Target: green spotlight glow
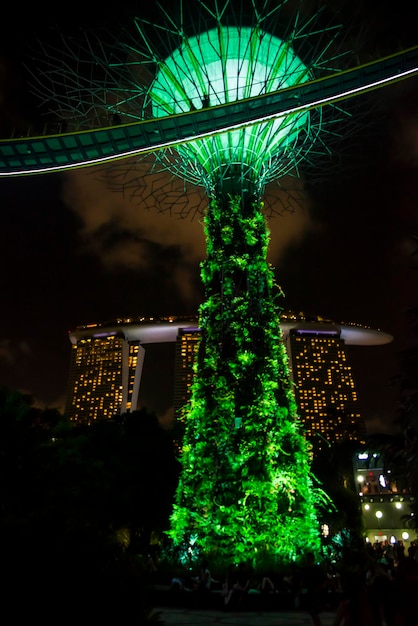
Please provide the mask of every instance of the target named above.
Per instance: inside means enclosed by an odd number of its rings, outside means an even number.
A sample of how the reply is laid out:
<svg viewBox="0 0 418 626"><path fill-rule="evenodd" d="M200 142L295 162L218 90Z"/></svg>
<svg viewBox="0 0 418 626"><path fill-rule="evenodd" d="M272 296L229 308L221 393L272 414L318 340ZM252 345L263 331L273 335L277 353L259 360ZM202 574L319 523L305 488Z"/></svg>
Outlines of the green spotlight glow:
<svg viewBox="0 0 418 626"><path fill-rule="evenodd" d="M225 564L238 560L290 562L307 550L319 552L321 536L316 509L325 499L310 471L310 451L299 422L287 358L279 323L281 294L267 259L269 235L261 201L267 184L289 175L298 177L300 163L330 151L321 138L334 135L333 124L341 118L341 106L332 108L334 119L320 107L286 114L267 121L257 109L258 122L251 118L251 105L274 91L277 100L285 89L300 86L334 72L341 58L335 42L339 27L323 26L309 9L303 17L301 1L289 14L289 0L172 0L169 12L157 1L161 19L136 18L132 27L115 36L114 48L107 51L99 35L93 46L87 39L85 52L92 56L91 75L78 69L69 77L62 112L68 111L81 127L89 127L92 115L115 116L123 121L154 119L153 130L161 144L153 155L152 174L165 169L189 184L203 186L210 202L202 218L208 252L200 270L206 297L199 311L200 338L190 405L186 407L181 472L168 532L174 546L184 558L197 558L203 553ZM247 125L177 144L165 143L169 135L184 140L176 113L185 113L197 138L203 121L207 130L225 102L237 120L244 110L250 114ZM144 185L139 171L132 176L128 171L124 185ZM62 81L63 67L60 63L44 76ZM164 131L163 117L169 117L170 130ZM153 199L157 205L159 190L155 182ZM179 195L172 201L174 212L181 201ZM61 100L54 85L52 102Z"/></svg>
<svg viewBox="0 0 418 626"><path fill-rule="evenodd" d="M320 551L320 531L315 508L324 495L314 487L308 445L300 429L285 349L281 334L273 271L267 262L269 234L262 210L261 194L271 171L277 172L277 163L287 163L298 150L299 133L309 127L310 112L300 112L189 142L177 147L177 156L166 166L179 175L179 160L200 172L211 202L204 219L208 258L202 263L201 276L205 291L205 301L200 308L201 334L190 405L186 413L181 472L169 533L184 557L195 558L202 552L223 563L245 558L255 563L267 559L283 562L298 559L305 550ZM290 40L285 41L262 30L260 26L230 27L218 19L217 27L190 37L181 36L181 44L157 64L157 70L147 94L156 118L238 101L300 84L313 78L311 73L294 52Z"/></svg>
<svg viewBox="0 0 418 626"><path fill-rule="evenodd" d="M226 27L214 29L184 40L183 44L159 65L158 71L149 91L154 116L159 117L231 102L294 86L312 79L308 70L294 53L289 44L259 29ZM217 168L232 164L245 164L251 168L254 177L260 176L268 161L279 151L285 153L287 147L295 141L300 129L306 125L310 113L301 112L226 133L222 133L210 138L190 142L178 148L178 152L187 160L196 159L206 171L215 177Z"/></svg>
<svg viewBox="0 0 418 626"><path fill-rule="evenodd" d="M208 255L202 266L202 280L206 290L206 299L200 308L201 339L191 401L187 416L181 461L183 470L177 492L170 534L185 557L193 558L203 551L215 560L226 562L236 559L250 559L254 564L267 559L283 563L297 559L307 549L317 552L321 546L315 508L324 495L314 486L307 443L300 429L275 300L273 272L266 259L269 235L259 202L251 198L231 197L227 200L213 199L204 221Z"/></svg>

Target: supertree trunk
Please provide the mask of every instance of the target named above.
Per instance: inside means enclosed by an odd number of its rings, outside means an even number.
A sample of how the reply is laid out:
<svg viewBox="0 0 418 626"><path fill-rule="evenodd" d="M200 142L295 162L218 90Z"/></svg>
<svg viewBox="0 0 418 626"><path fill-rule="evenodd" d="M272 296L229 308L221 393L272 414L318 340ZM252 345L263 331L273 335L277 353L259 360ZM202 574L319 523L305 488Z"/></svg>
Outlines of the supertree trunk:
<svg viewBox="0 0 418 626"><path fill-rule="evenodd" d="M276 301L273 272L266 259L269 236L260 201L249 194L226 197L221 194L212 200L204 222L207 244L207 257L201 267L202 280L206 291L206 299L200 310L201 335L191 402L187 416L181 461L183 466L172 521L171 534L176 544L192 557L202 551L222 560L271 558L288 561L307 549L318 551L319 534L314 505L318 495L313 487L307 443L300 431L288 367L288 360L279 325L279 310Z"/></svg>

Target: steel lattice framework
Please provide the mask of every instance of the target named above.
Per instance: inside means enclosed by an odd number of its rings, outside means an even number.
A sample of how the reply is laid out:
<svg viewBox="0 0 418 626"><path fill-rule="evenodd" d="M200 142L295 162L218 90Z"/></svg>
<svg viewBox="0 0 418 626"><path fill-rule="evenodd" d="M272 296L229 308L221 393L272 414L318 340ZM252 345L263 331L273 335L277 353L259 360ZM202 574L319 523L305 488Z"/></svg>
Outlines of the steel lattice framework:
<svg viewBox="0 0 418 626"><path fill-rule="evenodd" d="M301 13L287 14L287 0L273 4L265 0L206 2L200 0L195 3L179 3L177 13L166 12L162 6L157 20L135 19L131 27L115 34L114 41L105 43L104 33L89 33L80 39L58 39L56 46L43 51L49 65L32 69L33 89L46 106L60 121L60 130L78 131L103 128L113 124L142 122L141 127L130 127L127 134L142 145L136 152L153 149L155 157L154 170L167 169L194 185L202 185L210 194L216 169L218 178L228 177L229 167L242 169L242 175L257 182L261 194L267 182L280 180L286 174L298 177L300 163L309 161L314 164L318 156L329 153L333 137L338 135L346 115L339 105L318 106L318 86L297 92L295 88L307 87L313 80L335 74L348 65L350 57L336 44L341 31L338 25L318 26L318 13L303 19ZM84 138L88 155L84 162L94 162L93 152L100 153L105 140L103 134L95 137L82 135L77 142L82 145ZM127 142L108 146L112 155L135 154L135 149L129 151ZM144 120L153 120L154 127L145 125ZM231 132L218 132L226 126ZM191 140L206 133L206 138ZM91 137L95 145L88 145Z"/></svg>

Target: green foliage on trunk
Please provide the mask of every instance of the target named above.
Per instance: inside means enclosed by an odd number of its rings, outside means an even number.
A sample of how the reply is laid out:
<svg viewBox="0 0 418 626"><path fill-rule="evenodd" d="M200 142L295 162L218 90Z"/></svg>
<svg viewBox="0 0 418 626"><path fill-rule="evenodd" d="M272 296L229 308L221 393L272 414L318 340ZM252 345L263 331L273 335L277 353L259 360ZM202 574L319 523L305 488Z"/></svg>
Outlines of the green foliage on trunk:
<svg viewBox="0 0 418 626"><path fill-rule="evenodd" d="M315 505L324 497L311 475L309 448L299 425L286 352L279 323L279 308L275 301L281 292L275 287L273 272L266 259L269 237L261 203L248 196L212 200L204 222L208 255L201 267L201 274L207 297L200 308L201 333L191 403L188 408L181 460L182 470L172 517L170 535L184 557L194 559L202 552L217 560L249 560L254 563L267 559L285 562L295 559L306 550L319 551L320 537Z"/></svg>

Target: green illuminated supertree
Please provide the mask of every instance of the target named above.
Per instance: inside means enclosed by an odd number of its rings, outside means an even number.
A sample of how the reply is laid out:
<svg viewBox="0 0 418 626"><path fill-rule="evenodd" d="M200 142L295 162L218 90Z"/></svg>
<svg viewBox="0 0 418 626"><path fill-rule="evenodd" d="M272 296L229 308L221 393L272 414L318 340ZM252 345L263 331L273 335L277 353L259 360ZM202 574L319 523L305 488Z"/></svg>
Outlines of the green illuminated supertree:
<svg viewBox="0 0 418 626"><path fill-rule="evenodd" d="M182 469L171 520L170 535L175 545L191 558L203 552L223 560L246 559L256 562L266 557L285 562L295 559L304 551L320 549L320 533L316 510L323 495L310 471L310 453L298 419L285 348L279 324L279 291L267 259L269 236L262 200L266 185L287 175L299 176L299 164L328 150L325 141L340 110L330 106L331 114L327 118L322 108L288 111L276 117L256 121L208 135L154 153L155 165L205 189L209 200L203 219L208 254L200 269L206 297L199 310L201 334L191 402L187 408L181 461ZM288 1L250 0L246 2L223 0L196 0L186 18L186 2L179 1L179 14L168 13L158 4L161 17L149 20L137 18L109 50L99 40L85 39L76 70L63 69L61 61L49 70L53 108L76 129L97 126L113 116L115 123L209 110L226 103L239 102L307 83L336 70L340 55L335 44L339 28L321 26L319 13L305 15L298 9L288 12ZM57 91L57 78L66 88Z"/></svg>

